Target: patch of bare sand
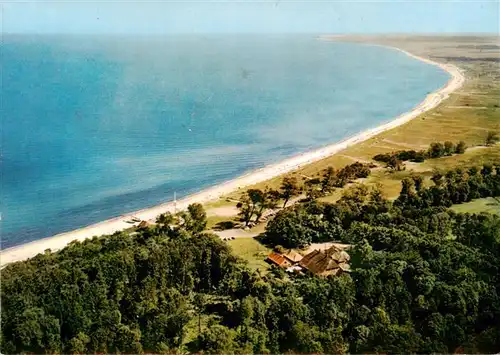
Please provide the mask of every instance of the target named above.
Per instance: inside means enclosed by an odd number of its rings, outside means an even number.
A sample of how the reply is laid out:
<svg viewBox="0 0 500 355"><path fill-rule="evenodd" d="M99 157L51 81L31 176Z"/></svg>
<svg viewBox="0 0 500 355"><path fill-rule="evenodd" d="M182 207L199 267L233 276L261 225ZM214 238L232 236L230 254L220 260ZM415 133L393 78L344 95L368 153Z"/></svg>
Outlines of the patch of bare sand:
<svg viewBox="0 0 500 355"><path fill-rule="evenodd" d="M214 231L213 233L217 235L222 239L227 238L231 239L234 238L252 238L257 236L260 234L259 232L254 230L232 229L227 229L229 230L219 231Z"/></svg>
<svg viewBox="0 0 500 355"><path fill-rule="evenodd" d="M207 210L207 216L210 217L233 217L238 215L239 211L237 207L235 206L224 206L222 207L218 207L212 208Z"/></svg>

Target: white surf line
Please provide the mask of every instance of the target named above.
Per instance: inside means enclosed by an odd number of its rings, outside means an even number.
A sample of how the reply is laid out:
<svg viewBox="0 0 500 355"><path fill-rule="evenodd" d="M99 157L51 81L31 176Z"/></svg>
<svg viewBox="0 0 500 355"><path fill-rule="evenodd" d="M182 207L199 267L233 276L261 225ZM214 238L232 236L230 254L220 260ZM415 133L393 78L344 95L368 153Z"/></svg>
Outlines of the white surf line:
<svg viewBox="0 0 500 355"><path fill-rule="evenodd" d="M451 64L442 64L413 54L395 47L383 46L402 52L411 57L431 65L435 65L448 72L452 76L445 86L428 95L424 100L412 110L401 115L389 122L374 128L366 130L349 138L313 151L304 153L277 163L251 172L247 174L189 196L176 202L170 202L130 213L79 229L24 244L3 250L0 254L0 268L11 262L28 259L48 249L54 251L62 249L70 242L74 240L82 241L90 237L113 233L132 227L126 221L135 216L143 220L153 220L161 213L177 211L184 209L191 203L204 203L215 200L227 194L257 183L294 171L304 166L331 156L351 146L369 139L381 133L407 123L421 114L436 107L452 93L463 85L465 79L459 68Z"/></svg>

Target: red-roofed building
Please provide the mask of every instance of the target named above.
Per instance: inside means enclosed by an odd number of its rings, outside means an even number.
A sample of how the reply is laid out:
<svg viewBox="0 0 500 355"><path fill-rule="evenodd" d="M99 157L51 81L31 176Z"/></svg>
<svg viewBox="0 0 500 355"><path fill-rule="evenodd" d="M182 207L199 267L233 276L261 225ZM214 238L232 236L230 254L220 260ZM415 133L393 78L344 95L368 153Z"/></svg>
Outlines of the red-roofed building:
<svg viewBox="0 0 500 355"><path fill-rule="evenodd" d="M266 260L269 263L277 265L277 266L285 268L291 266L291 264L284 256L280 254L275 252L271 252L268 256Z"/></svg>

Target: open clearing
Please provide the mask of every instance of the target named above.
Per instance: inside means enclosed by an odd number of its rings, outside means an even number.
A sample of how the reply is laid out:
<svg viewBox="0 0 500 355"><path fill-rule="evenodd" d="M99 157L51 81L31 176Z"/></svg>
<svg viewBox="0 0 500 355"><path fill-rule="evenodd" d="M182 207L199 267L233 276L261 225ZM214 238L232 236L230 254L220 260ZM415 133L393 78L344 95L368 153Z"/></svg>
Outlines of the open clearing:
<svg viewBox="0 0 500 355"><path fill-rule="evenodd" d="M267 271L269 268L269 264L265 263L265 259L271 250L260 243L256 239L252 238L238 238L234 240L227 241L228 245L233 249L234 254L241 258L247 262L249 267L254 270L259 270L263 272Z"/></svg>
<svg viewBox="0 0 500 355"><path fill-rule="evenodd" d="M485 212L495 214L500 216L500 198L488 197L490 198L479 199L466 203L452 206L451 209L456 212L463 213L478 213Z"/></svg>

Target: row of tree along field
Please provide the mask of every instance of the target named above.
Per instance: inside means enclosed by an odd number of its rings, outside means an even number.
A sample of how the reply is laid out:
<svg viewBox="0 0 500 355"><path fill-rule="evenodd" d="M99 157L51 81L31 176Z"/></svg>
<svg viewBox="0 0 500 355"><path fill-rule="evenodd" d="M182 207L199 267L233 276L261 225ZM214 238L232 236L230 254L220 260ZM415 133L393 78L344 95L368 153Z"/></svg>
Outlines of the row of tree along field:
<svg viewBox="0 0 500 355"><path fill-rule="evenodd" d="M405 150L389 153L374 155L373 160L386 163L389 168L397 170L401 170L400 168L403 162L407 161L416 162L422 162L427 159L438 158L446 156L451 156L454 154L462 154L466 152L467 147L465 142L461 141L455 144L447 140L444 144L438 142L430 144L428 150L422 150L418 151L412 150Z"/></svg>
<svg viewBox="0 0 500 355"><path fill-rule="evenodd" d="M282 203L283 209L291 199L300 195L305 195L306 200L312 200L332 194L335 189L342 188L358 179L369 177L371 171L376 165L357 162L337 170L332 167L323 170L318 177L309 178L303 177L304 181L299 181L296 176L286 176L278 190L270 189L263 190L259 189L248 189L241 197L237 205L241 220L247 227L252 223L259 223L266 211L275 209ZM463 140L457 143L447 141L443 143L437 142L431 143L428 149L419 151L411 150L405 150L377 155L372 158L376 161L386 163L386 167L392 170L399 171L405 169L404 162L408 161L415 162L422 162L428 159L433 159L465 153L467 146ZM499 135L495 132L488 132L484 142L488 146L496 144L500 139Z"/></svg>
<svg viewBox="0 0 500 355"><path fill-rule="evenodd" d="M373 160L386 163L388 168L399 171L404 169L404 161L418 162L416 163L422 162L428 159L433 159L456 154L464 154L467 148L466 142L462 141L455 144L450 141L445 141L444 143L436 142L431 143L428 149L419 151L413 150L403 150L390 153L378 154L373 157ZM492 131L487 133L485 140L485 145L490 146L495 144L500 140L500 136L495 132Z"/></svg>
<svg viewBox="0 0 500 355"><path fill-rule="evenodd" d="M299 248L313 242L339 240L351 244L351 273L329 278L289 274L278 268L264 275L249 270L218 237L204 233L206 216L201 206L195 205L181 216L161 215L156 226L140 229L133 233L123 232L71 244L57 253L47 252L27 261L9 264L1 272L1 353L136 353L149 352L162 353L184 351L214 353L424 353L479 352L486 353L499 352L500 346L500 217L488 214L458 214L446 208L452 203L460 203L475 198L500 195L500 164L453 171L433 176L434 186L424 187L420 177L403 180L400 196L393 202L386 200L378 189L359 185L348 188L337 203L318 202L315 198L283 208L267 226L265 243Z"/></svg>
<svg viewBox="0 0 500 355"><path fill-rule="evenodd" d="M444 173L434 172L431 178L434 186L424 187L422 175L416 175L403 179L401 183L402 189L397 199L391 203L386 200L378 187L371 187L361 184L357 184L344 191L342 196L336 204L322 204L320 209L318 203L304 204L298 204L291 208L285 209L277 213L274 219L269 222L266 228L265 242L273 247L278 245L288 248L302 248L314 243L338 240L348 243L352 240L345 235L354 222L360 221L372 224L374 218L379 219L388 218L390 210L399 209L403 214L410 214L414 217L413 224L426 232L444 234L449 233L451 226L450 212L446 209L452 205L468 202L474 199L500 196L500 166L487 165L480 168L474 167L467 169L457 168ZM445 211L444 215L437 212L430 220L425 215L422 221L417 212L412 215L412 211L428 210L433 211ZM374 209L380 214L375 216ZM328 224L328 220L336 221ZM311 212L310 208L316 209Z"/></svg>
<svg viewBox="0 0 500 355"><path fill-rule="evenodd" d="M264 190L256 189L248 189L242 196L237 206L242 221L248 226L251 221L258 223L265 211L277 208L281 201L283 209L291 199L305 193L307 199L313 199L330 194L336 188L341 188L359 178L367 178L370 174L370 169L376 165L355 162L336 171L333 167L326 168L319 177L313 178L304 177L306 183L302 184L295 176L287 176L283 180L279 190L268 189Z"/></svg>

